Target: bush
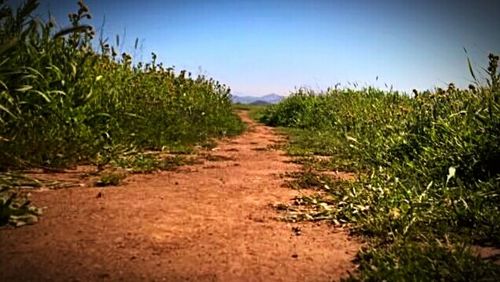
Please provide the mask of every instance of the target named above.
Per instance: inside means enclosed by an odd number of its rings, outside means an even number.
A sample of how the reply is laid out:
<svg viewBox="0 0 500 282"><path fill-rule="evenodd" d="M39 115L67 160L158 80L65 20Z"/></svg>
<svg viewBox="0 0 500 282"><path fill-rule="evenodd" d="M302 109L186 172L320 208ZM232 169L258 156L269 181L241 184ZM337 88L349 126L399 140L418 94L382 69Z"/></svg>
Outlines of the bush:
<svg viewBox="0 0 500 282"><path fill-rule="evenodd" d="M93 50L94 30L84 22L91 18L88 7L80 0L78 12L69 15L71 26L57 31L53 19L45 22L31 16L38 6L38 0L29 0L16 11L0 1L0 164L0 170L30 167L66 167L82 161L107 162L124 148L154 149L171 148L205 141L210 138L236 134L242 130L243 124L232 112L229 88L212 79L201 76L194 78L185 71L177 72L156 62L156 55L152 54L152 62L133 64L132 59L128 54L117 55L114 48L104 41L99 42L100 50Z"/></svg>
<svg viewBox="0 0 500 282"><path fill-rule="evenodd" d="M99 170L108 163L120 164L127 155L136 154L140 157L145 150L180 150L198 143L205 144L214 138L238 134L244 129L243 123L232 111L229 88L212 79L203 76L193 77L185 71L177 72L156 62L156 56L153 52L151 62L133 64L131 56L125 53L118 55L113 47L104 41L94 42L94 30L87 22L91 17L88 7L80 0L77 13L69 13L70 26L57 31L53 18L45 22L33 16L39 4L37 0L27 0L16 11L0 0L0 171L33 168L64 168L82 163L96 164ZM14 191L9 183L0 183L0 225L10 223L17 225L36 222L36 210L21 194ZM97 185L118 185L124 176L115 174L103 174ZM176 164L155 160L145 170L153 170L152 165L170 169Z"/></svg>
<svg viewBox="0 0 500 282"><path fill-rule="evenodd" d="M487 85L482 85L478 82L465 90L458 89L452 84L445 90L414 92L414 96L392 92L385 92L371 88L359 90L331 89L323 93L300 91L277 105L268 109L260 120L268 124L293 128L288 130L292 135L289 151L295 154L309 155L316 154L333 156L329 162L314 165L330 169L349 169L358 173L358 181L343 183L328 189L328 201L320 203L331 205L328 210L329 219L337 223L350 223L354 230L388 246L375 250L387 261L393 256L402 256L398 249L417 242L423 242L426 250L430 241L448 239L455 244L500 244L500 210L498 206L500 194L500 91L497 56L490 55ZM411 268L412 259L404 266ZM395 242L405 242L394 248ZM436 260L440 258L430 256L429 260ZM422 252L414 255L426 257Z"/></svg>

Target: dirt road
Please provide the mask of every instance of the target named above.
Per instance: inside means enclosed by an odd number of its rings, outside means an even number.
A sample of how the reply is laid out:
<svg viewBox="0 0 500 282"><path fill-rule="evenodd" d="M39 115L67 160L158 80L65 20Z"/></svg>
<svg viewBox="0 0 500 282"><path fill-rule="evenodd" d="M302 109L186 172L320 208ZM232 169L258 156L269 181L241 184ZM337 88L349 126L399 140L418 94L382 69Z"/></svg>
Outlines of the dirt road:
<svg viewBox="0 0 500 282"><path fill-rule="evenodd" d="M276 220L277 213L269 204L289 201L300 192L282 187L283 181L279 174L299 169L282 152L265 148L281 139L272 129L255 123L243 112L242 117L249 125L249 130L241 136L223 141L210 153L219 159L181 168L177 171L132 176L120 187L63 189L33 193L32 200L38 207L48 207L38 224L21 228L0 230L0 281L96 281L286 281L326 281L337 280L355 267L351 262L360 245L349 239L345 233L325 224L299 223L288 223Z"/></svg>

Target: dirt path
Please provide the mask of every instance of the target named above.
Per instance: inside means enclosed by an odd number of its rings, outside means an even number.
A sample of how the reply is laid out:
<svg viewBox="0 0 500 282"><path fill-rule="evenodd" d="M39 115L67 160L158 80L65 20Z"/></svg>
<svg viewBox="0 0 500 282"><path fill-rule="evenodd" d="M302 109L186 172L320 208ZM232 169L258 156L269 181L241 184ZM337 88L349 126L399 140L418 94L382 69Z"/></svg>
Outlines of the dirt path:
<svg viewBox="0 0 500 282"><path fill-rule="evenodd" d="M354 267L351 262L359 247L342 232L324 224L288 223L276 220L278 214L269 204L288 201L299 192L283 187L279 174L299 169L281 152L263 149L280 140L272 129L255 123L243 112L242 117L249 125L249 131L239 137L221 142L210 154L223 156L225 160L211 161L183 168L178 171L132 176L121 187L64 189L34 193L32 199L37 206L48 207L38 224L17 229L0 230L0 281L27 281L31 280L82 281L106 280L147 281L327 281L336 280ZM293 226L301 229L300 235L292 231Z"/></svg>

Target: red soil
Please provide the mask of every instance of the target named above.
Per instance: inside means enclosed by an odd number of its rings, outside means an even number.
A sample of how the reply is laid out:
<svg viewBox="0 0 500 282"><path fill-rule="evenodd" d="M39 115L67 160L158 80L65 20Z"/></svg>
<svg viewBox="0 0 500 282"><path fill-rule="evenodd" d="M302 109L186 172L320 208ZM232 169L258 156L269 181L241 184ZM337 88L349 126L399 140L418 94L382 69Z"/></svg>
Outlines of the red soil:
<svg viewBox="0 0 500 282"><path fill-rule="evenodd" d="M130 176L122 186L101 188L73 188L35 192L31 198L36 206L47 208L39 223L21 228L5 228L0 231L0 281L27 281L31 280L84 281L106 280L147 281L325 281L338 280L356 267L351 263L360 245L343 231L326 224L306 223L289 223L277 220L278 214L270 204L289 201L300 192L283 187L282 173L299 169L283 152L263 149L281 140L273 129L255 123L243 112L242 117L249 126L249 131L239 137L222 141L210 154L229 158L183 167L177 171Z"/></svg>

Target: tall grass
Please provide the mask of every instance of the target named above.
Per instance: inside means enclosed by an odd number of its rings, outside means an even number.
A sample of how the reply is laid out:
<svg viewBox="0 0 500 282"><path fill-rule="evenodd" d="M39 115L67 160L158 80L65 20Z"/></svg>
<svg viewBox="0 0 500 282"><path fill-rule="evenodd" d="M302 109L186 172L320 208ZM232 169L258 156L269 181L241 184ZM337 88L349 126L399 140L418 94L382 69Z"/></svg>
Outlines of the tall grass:
<svg viewBox="0 0 500 282"><path fill-rule="evenodd" d="M236 134L242 130L242 122L232 113L229 88L212 79L203 76L193 77L185 71L177 72L158 63L154 53L151 62L133 64L131 56L125 53L119 54L105 41L95 42L93 27L87 23L91 17L88 7L80 0L77 12L69 14L70 26L58 30L53 19L45 22L33 16L39 4L37 0L29 0L15 10L0 0L0 170L33 167L66 167L81 162L106 163L122 152L133 148L137 150L171 148L202 142L210 138Z"/></svg>
<svg viewBox="0 0 500 282"><path fill-rule="evenodd" d="M95 32L89 23L91 15L87 6L79 0L77 12L69 14L70 26L60 29L53 20L44 21L33 15L40 4L37 0L28 0L15 10L4 1L0 0L0 172L31 168L58 169L85 163L95 164L99 170L108 164L137 166L131 171L150 171L158 168L165 168L167 160L157 160L152 154L144 155L144 150L163 150L174 151L185 150L195 144L207 144L213 138L237 134L243 130L243 123L232 111L229 88L210 78L203 76L193 77L185 71L177 72L156 62L156 55L152 54L151 62L133 64L130 54L117 54L114 48L104 40L94 41ZM35 222L41 211L31 206L23 191L14 191L16 178L3 173L0 177L0 225L9 223L17 226ZM106 181L102 176L101 183L117 183L117 181Z"/></svg>
<svg viewBox="0 0 500 282"><path fill-rule="evenodd" d="M319 94L302 90L267 111L261 120L271 125L289 127L292 137L289 152L298 155L332 155L330 162L311 163L318 170L347 169L358 173L357 181L331 183L318 187L328 192L328 196L315 201L321 203L316 213L305 218L328 218L338 224L348 224L356 231L372 240L371 248L360 254L361 273L358 279L377 280L487 280L500 274L499 267L476 258L468 247L472 245L489 245L500 246L500 129L500 91L497 56L489 55L490 62L486 71L488 78L485 84L476 83L465 90L458 89L452 84L445 90L414 92L413 96L369 88L361 90L332 89Z"/></svg>

